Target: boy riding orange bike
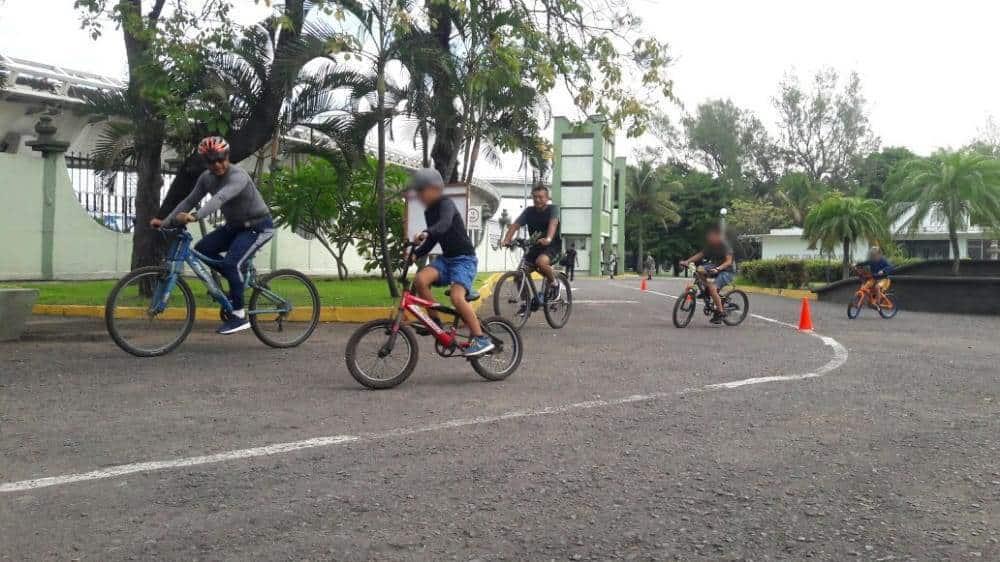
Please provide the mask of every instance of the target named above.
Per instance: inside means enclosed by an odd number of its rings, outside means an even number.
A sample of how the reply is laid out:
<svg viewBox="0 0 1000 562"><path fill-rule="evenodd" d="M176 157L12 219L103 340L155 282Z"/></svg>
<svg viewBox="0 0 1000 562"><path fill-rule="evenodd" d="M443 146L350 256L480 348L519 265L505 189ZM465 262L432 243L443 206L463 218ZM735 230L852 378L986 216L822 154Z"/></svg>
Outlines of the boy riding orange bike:
<svg viewBox="0 0 1000 562"><path fill-rule="evenodd" d="M874 246L869 249L867 261L859 262L855 267L862 268L867 268L871 274L871 278L866 280L861 289L872 292L874 302L880 302L891 285L891 280L889 277L893 270L893 266L887 261L879 247Z"/></svg>

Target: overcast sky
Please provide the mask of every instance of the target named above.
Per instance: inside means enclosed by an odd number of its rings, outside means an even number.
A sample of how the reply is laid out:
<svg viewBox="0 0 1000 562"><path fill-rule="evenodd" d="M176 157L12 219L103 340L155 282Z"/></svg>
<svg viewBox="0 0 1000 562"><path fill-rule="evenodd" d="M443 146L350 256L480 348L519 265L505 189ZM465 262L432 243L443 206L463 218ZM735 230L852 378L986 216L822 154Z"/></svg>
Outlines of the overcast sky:
<svg viewBox="0 0 1000 562"><path fill-rule="evenodd" d="M827 65L845 74L855 69L860 74L875 131L886 145L904 145L924 154L938 147L958 146L969 142L990 114L1000 115L1000 74L995 71L1000 53L1000 34L996 33L1000 4L970 0L933 1L911 0L841 0L837 3L795 0L632 0L650 30L670 44L675 63L672 70L677 98L690 110L707 98L730 98L739 105L755 110L769 126L775 121L770 101L782 76L792 70L804 78ZM0 53L121 77L126 70L120 36L110 27L103 38L94 42L81 30L70 0L0 0ZM249 23L262 12L251 0L244 0L247 6L237 11L238 18ZM570 113L570 108L555 105L555 114ZM631 149L635 142L622 142L622 148Z"/></svg>

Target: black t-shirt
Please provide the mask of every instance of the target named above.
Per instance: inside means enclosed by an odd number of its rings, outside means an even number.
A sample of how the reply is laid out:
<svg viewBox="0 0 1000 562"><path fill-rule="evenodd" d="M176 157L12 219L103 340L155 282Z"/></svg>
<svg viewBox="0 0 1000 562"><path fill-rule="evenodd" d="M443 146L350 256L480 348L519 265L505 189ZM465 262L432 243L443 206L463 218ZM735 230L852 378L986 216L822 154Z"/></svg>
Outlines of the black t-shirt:
<svg viewBox="0 0 1000 562"><path fill-rule="evenodd" d="M475 249L467 233L464 222L458 209L454 202L447 197L443 197L425 209L424 213L427 226L426 231L430 236L415 250L415 255L419 257L428 254L435 245L440 244L444 257L454 257L464 255L475 255Z"/></svg>
<svg viewBox="0 0 1000 562"><path fill-rule="evenodd" d="M716 246L706 245L702 251L703 261L719 267L728 256L732 256L734 253L731 247L727 242L723 241L720 245Z"/></svg>
<svg viewBox="0 0 1000 562"><path fill-rule="evenodd" d="M540 210L532 205L525 209L515 222L518 226L527 226L530 236L539 235L543 236L547 235L549 223L552 218L559 220L560 216L559 206L550 204ZM549 246L561 249L561 224L557 224L554 236Z"/></svg>

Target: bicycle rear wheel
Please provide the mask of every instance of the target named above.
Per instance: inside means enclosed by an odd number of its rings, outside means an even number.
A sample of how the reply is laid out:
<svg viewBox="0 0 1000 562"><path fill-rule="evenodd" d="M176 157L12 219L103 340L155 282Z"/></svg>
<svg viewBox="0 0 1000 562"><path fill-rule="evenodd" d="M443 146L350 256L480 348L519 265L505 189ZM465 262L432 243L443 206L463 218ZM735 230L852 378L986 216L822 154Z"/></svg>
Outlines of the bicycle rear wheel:
<svg viewBox="0 0 1000 562"><path fill-rule="evenodd" d="M680 295L675 302L673 313L673 322L676 328L684 328L689 325L692 318L697 307L697 300L695 291L689 289Z"/></svg>
<svg viewBox="0 0 1000 562"><path fill-rule="evenodd" d="M723 322L729 326L736 326L742 323L749 313L749 300L747 294L740 290L735 289L728 292L722 296L723 307L727 314L723 318Z"/></svg>
<svg viewBox="0 0 1000 562"><path fill-rule="evenodd" d="M171 275L167 267L151 266L134 270L119 281L114 287L108 297L105 308L105 322L110 336L120 348L133 355L141 357L162 356L172 351L184 341L192 329L195 319L195 299L187 283L178 275L174 280L174 285L170 286Z"/></svg>
<svg viewBox="0 0 1000 562"><path fill-rule="evenodd" d="M530 306L531 294L526 284L531 282L530 277L524 280L524 274L519 271L512 271L502 275L495 285L493 293L493 306L494 314L508 320L518 330L524 326L531 312Z"/></svg>
<svg viewBox="0 0 1000 562"><path fill-rule="evenodd" d="M394 336L392 332L394 320L383 319L369 322L363 325L352 335L347 344L345 354L346 363L351 374L357 382L370 389L387 389L397 386L406 380L415 368L418 358L418 346L416 336L410 328L403 324Z"/></svg>
<svg viewBox="0 0 1000 562"><path fill-rule="evenodd" d="M518 331L512 323L501 317L491 317L481 321L483 330L493 341L496 348L484 355L470 359L473 369L482 377L492 381L504 380L516 371L521 361L523 354L522 340Z"/></svg>
<svg viewBox="0 0 1000 562"><path fill-rule="evenodd" d="M554 329L559 329L565 326L570 317L572 309L572 289L568 280L565 274L560 272L556 276L557 281L560 285L560 298L554 301L546 301L544 308L544 315L549 325Z"/></svg>
<svg viewBox="0 0 1000 562"><path fill-rule="evenodd" d="M306 275L294 270L284 269L275 271L260 278L254 287L249 303L249 311L251 326L258 338L267 345L277 348L289 348L298 346L307 340L318 325L320 312L320 301L318 293L312 281Z"/></svg>

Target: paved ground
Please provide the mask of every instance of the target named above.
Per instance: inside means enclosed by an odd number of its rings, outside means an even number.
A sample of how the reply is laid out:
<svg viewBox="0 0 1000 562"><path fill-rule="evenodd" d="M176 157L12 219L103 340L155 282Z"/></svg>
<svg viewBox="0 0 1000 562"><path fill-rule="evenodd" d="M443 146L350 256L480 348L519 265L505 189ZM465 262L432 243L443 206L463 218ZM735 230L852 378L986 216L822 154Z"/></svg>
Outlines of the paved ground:
<svg viewBox="0 0 1000 562"><path fill-rule="evenodd" d="M757 317L738 328L713 328L700 313L686 331L672 328L669 314L680 283L657 279L644 294L630 281L579 281L574 316L565 330L551 331L538 316L525 329L527 357L519 372L502 384L481 381L463 361L438 359L426 344L416 373L402 387L386 392L361 391L343 366L343 348L352 326L324 326L300 349L279 352L262 346L249 333L221 340L202 325L179 351L165 358L139 361L113 347L99 322L35 323L28 341L0 346L0 489L0 559L411 560L750 560L781 559L860 560L999 559L1000 495L997 331L1000 319L904 313L888 322L865 312L857 322L846 321L843 307L813 303L815 326L850 352L842 366L834 344ZM328 445L227 461L161 469L24 490L16 483L150 461L168 461L333 436ZM798 303L754 294L753 312L783 322L797 322ZM780 377L763 384L711 386L755 377Z"/></svg>

